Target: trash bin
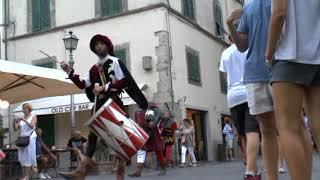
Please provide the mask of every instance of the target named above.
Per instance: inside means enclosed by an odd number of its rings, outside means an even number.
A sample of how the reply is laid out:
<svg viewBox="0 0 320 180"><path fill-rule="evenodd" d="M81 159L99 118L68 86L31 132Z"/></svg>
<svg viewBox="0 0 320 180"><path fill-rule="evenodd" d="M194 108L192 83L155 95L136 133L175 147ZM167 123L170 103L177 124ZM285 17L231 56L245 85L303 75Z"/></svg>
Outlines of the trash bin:
<svg viewBox="0 0 320 180"><path fill-rule="evenodd" d="M218 158L217 157L218 161L225 161L226 159L226 152L225 154L226 150L225 145L223 144L218 144L218 151L217 149L218 156L217 154Z"/></svg>

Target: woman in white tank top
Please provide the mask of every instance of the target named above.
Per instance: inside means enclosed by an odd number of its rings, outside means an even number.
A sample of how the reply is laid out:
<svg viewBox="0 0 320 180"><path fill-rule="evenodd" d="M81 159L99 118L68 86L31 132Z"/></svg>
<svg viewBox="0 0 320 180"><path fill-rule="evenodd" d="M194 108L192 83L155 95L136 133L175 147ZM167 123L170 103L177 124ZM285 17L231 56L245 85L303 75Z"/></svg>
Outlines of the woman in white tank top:
<svg viewBox="0 0 320 180"><path fill-rule="evenodd" d="M35 172L37 166L36 155L36 140L37 136L35 130L37 122L37 120L36 116L32 112L32 107L30 104L26 103L27 104L23 104L22 109L23 109L24 117L19 119L16 119L14 123L14 129L16 130L20 130L20 132L19 136L30 136L30 140L28 145L25 147L18 147L18 159L22 167L23 171L23 175L22 180L26 180L30 179Z"/></svg>

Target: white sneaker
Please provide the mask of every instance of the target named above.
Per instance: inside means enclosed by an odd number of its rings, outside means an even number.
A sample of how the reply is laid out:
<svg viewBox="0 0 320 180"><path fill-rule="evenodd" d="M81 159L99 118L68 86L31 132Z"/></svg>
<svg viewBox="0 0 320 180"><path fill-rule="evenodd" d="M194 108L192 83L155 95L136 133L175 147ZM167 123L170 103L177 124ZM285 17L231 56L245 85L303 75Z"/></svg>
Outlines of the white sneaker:
<svg viewBox="0 0 320 180"><path fill-rule="evenodd" d="M47 177L43 174L45 173L40 173L39 175L39 179L46 179Z"/></svg>
<svg viewBox="0 0 320 180"><path fill-rule="evenodd" d="M198 165L196 163L192 163L192 167L196 167Z"/></svg>
<svg viewBox="0 0 320 180"><path fill-rule="evenodd" d="M285 173L287 171L283 168L281 166L278 170L279 173Z"/></svg>
<svg viewBox="0 0 320 180"><path fill-rule="evenodd" d="M47 173L45 174L46 178L51 179L52 177L48 175L50 174Z"/></svg>

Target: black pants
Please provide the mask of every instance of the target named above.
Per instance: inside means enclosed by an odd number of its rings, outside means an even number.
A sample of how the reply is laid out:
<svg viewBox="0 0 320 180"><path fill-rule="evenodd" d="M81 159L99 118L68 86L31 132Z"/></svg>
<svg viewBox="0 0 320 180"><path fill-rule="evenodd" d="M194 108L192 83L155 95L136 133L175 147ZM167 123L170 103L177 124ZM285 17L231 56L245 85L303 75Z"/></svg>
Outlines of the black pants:
<svg viewBox="0 0 320 180"><path fill-rule="evenodd" d="M86 150L85 155L91 158L92 158L96 149L97 140L97 136L92 132L90 131L89 135L88 136L88 145Z"/></svg>

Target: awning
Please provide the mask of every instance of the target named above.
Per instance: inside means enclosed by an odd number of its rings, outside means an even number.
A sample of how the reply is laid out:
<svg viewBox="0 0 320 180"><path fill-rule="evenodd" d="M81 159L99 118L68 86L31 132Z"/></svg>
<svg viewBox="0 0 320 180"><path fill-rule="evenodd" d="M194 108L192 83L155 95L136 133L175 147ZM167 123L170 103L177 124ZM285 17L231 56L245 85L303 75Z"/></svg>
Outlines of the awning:
<svg viewBox="0 0 320 180"><path fill-rule="evenodd" d="M0 60L0 99L7 101L11 104L18 103L24 101L40 98L46 97L57 96L72 94L81 93L81 90L76 87L70 80L66 79L67 77L66 73L60 70L40 67L10 61Z"/></svg>
<svg viewBox="0 0 320 180"><path fill-rule="evenodd" d="M33 112L38 115L65 113L70 112L70 95L65 95L67 96L60 96L44 98L28 101L28 103L32 104L33 108ZM88 99L86 95L87 94L75 94L74 97L74 103L75 111L83 111L92 109L93 105ZM126 94L125 92L121 94L121 99L123 102L125 106L135 104L135 102L129 97L127 93ZM16 116L23 112L22 111L22 106L25 102L23 103L19 103L17 107L15 108L13 112ZM147 88L147 85L144 83L138 85L141 90Z"/></svg>

